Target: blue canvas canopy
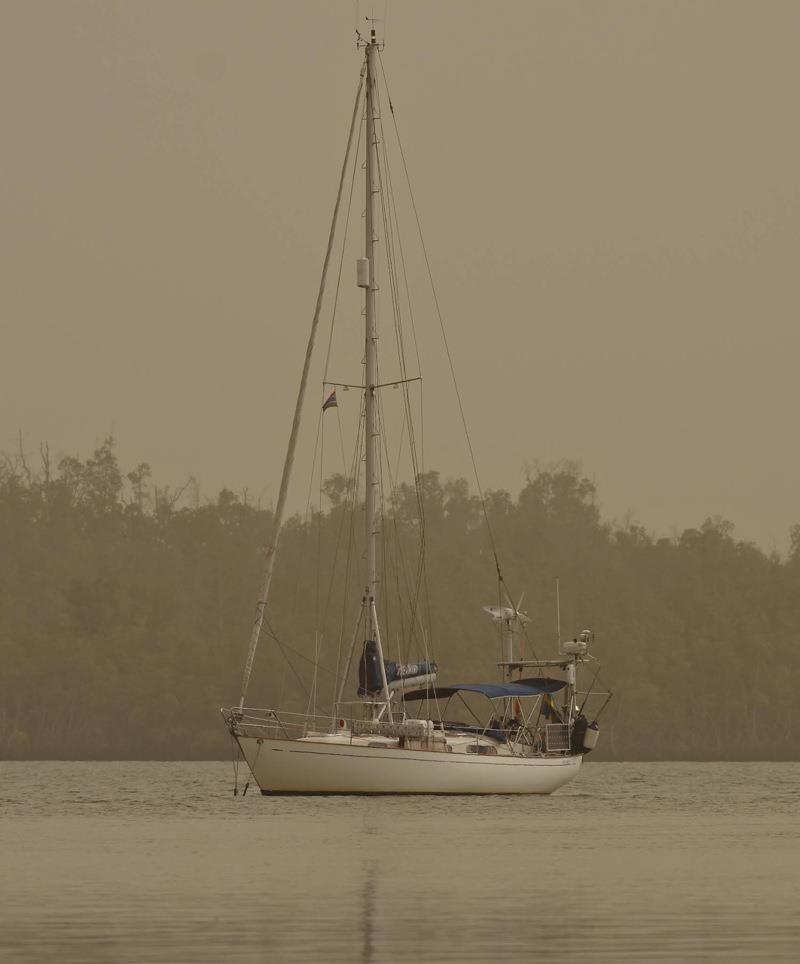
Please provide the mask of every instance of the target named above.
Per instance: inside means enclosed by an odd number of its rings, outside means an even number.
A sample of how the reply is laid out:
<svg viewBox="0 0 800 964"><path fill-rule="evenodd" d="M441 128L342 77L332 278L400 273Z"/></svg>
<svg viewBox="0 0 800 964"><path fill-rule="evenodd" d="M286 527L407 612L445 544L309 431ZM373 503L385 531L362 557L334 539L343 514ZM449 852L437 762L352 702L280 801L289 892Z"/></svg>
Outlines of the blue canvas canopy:
<svg viewBox="0 0 800 964"><path fill-rule="evenodd" d="M559 692L566 685L564 681L550 678L532 678L512 683L478 683L456 684L445 686L428 687L423 689L413 690L404 694L404 700L418 700L432 698L446 699L460 692L477 692L491 699L505 698L528 697Z"/></svg>

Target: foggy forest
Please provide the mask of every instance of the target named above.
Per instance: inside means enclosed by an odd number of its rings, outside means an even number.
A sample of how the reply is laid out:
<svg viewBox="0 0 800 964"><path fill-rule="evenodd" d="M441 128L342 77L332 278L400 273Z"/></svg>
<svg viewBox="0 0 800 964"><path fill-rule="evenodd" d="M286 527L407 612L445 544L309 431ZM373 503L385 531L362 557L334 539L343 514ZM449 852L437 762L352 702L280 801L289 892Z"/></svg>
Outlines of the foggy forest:
<svg viewBox="0 0 800 964"><path fill-rule="evenodd" d="M201 501L193 484L173 491L155 485L145 462L125 472L109 438L85 461L70 456L53 464L45 446L35 466L21 456L6 455L0 465L0 755L5 758L155 759L224 758L230 749L218 708L238 702L241 675L273 513L226 489L213 501ZM795 759L800 726L794 705L800 662L800 525L793 526L786 558L735 538L733 523L716 517L668 537L654 535L638 524L603 520L595 484L572 462L533 471L516 497L504 491L486 492L486 511L508 589L531 615L526 644L542 657L556 655L555 578L561 583L561 624L569 635L591 627L601 668L598 687L613 689L614 698L601 718L602 738L595 759ZM305 710L315 645L321 646L315 691L318 705L330 707L338 640L352 633L351 613L358 608L357 544L345 553L343 530L358 541L359 513L345 523L348 480L335 475L324 482L324 507L290 519L282 534L268 617L248 702L252 705L292 705ZM496 679L498 635L480 607L498 601L495 566L480 501L464 479L444 480L431 470L414 485L399 485L383 523L387 535L410 547L418 535L418 491L425 517L425 592L431 654L439 662L439 679ZM388 588L384 603L388 656L414 657L409 629L391 605ZM402 581L387 562L386 584Z"/></svg>

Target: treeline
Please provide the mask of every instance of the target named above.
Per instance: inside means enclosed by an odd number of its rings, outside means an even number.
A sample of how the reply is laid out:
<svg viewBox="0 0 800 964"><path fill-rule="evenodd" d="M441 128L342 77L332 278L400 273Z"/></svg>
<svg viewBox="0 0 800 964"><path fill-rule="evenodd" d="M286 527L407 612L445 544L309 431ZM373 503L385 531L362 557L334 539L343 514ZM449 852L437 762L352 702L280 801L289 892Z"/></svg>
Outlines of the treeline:
<svg viewBox="0 0 800 964"><path fill-rule="evenodd" d="M501 490L487 494L486 509L494 541L488 536L481 506L462 479L443 483L435 472L394 491L385 523L383 642L392 657L414 658L425 648L440 662L440 681L496 678L499 640L481 605L498 602L494 552L515 601L523 591L529 616L526 646L541 656L555 655L555 578L560 580L562 625L569 634L591 627L602 668L595 689L613 688L615 697L603 717L600 759L797 759L800 726L795 697L800 673L800 526L794 527L786 560L735 539L731 523L712 518L674 538L655 538L638 525L609 523L600 517L594 485L573 466L565 465L532 475L516 499ZM52 467L46 452L35 470L21 458L6 457L0 465L0 758L222 758L230 751L218 708L238 701L242 669L272 520L271 513L224 490L214 504L152 487L147 464L124 474L109 438L86 462L70 457ZM348 481L338 476L326 482L324 509L286 524L268 616L248 698L251 705L330 706L336 668L346 657L358 610L363 550L359 510L350 518ZM419 566L420 508L424 518L425 566ZM399 604L401 596L416 602L418 614L410 618Z"/></svg>

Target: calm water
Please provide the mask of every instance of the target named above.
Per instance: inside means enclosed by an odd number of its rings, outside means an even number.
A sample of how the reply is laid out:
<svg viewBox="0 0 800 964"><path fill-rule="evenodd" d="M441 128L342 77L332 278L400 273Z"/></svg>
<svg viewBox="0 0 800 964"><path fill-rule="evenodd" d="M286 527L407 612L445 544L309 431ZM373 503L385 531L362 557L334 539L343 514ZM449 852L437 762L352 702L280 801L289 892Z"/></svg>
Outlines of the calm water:
<svg viewBox="0 0 800 964"><path fill-rule="evenodd" d="M575 783L549 798L265 798L251 789L245 799L231 797L232 767L217 763L1 763L0 768L0 959L18 962L309 962L530 961L797 961L800 957L800 764L586 764Z"/></svg>

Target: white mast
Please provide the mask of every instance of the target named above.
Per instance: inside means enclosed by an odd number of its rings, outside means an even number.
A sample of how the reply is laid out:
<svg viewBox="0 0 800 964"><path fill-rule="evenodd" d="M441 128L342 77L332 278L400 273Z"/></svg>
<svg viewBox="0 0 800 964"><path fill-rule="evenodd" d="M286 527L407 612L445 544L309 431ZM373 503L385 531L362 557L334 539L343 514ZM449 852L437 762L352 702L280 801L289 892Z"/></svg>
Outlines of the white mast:
<svg viewBox="0 0 800 964"><path fill-rule="evenodd" d="M377 619L377 544L380 522L378 507L379 474L378 469L379 426L376 394L377 376L377 341L376 294L377 288L375 254L376 233L374 203L375 196L380 190L377 178L377 144L375 122L377 107L376 89L378 45L373 27L366 48L366 188L365 227L365 259L367 263L367 284L365 288L365 457L367 568L366 594L367 600L367 639L375 641L388 717L392 719L389 693Z"/></svg>

